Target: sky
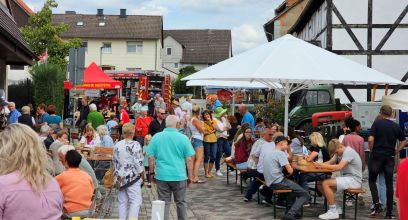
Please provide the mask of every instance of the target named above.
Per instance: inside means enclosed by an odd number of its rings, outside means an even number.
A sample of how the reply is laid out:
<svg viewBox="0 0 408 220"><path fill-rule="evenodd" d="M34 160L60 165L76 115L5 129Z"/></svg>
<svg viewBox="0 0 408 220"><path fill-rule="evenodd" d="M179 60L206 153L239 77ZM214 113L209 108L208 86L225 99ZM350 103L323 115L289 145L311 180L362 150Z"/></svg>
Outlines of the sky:
<svg viewBox="0 0 408 220"><path fill-rule="evenodd" d="M134 15L162 15L164 18L164 29L230 29L232 33L232 40L233 54L235 55L266 42L266 38L262 26L268 21L274 17L274 9L284 0L119 0L56 0L58 4L58 8L54 9L53 13L65 13L65 11L74 11L85 14L95 14L98 8L104 9L104 14L119 14L121 8L127 9L127 14ZM41 10L45 0L25 0L26 4L35 11Z"/></svg>

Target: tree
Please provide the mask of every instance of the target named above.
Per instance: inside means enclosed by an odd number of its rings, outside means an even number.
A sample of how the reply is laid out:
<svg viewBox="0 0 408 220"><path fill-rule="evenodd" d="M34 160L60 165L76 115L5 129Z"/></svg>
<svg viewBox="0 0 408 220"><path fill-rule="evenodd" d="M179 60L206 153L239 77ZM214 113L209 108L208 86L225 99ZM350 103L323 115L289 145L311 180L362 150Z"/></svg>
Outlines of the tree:
<svg viewBox="0 0 408 220"><path fill-rule="evenodd" d="M22 27L21 31L25 39L29 45L33 52L39 55L48 50L49 58L47 62L56 64L62 66L66 66L67 62L65 58L68 54L70 48L76 48L82 46L81 40L77 38L65 40L62 40L59 36L64 32L68 30L69 26L66 24L52 24L52 8L55 8L59 5L53 0L47 0L43 6L42 10L32 15L29 19L29 25Z"/></svg>
<svg viewBox="0 0 408 220"><path fill-rule="evenodd" d="M186 85L186 81L182 81L181 79L190 75L198 71L193 67L195 66L187 66L185 67L180 69L179 73L176 79L172 82L173 92L176 94L199 94L200 90L200 88L198 87L187 87Z"/></svg>
<svg viewBox="0 0 408 220"><path fill-rule="evenodd" d="M61 114L63 109L64 99L64 87L63 83L65 79L65 73L64 69L60 65L50 63L46 65L37 65L32 68L31 72L32 79L34 83L34 99L35 103L40 104L38 103L52 104L56 105L57 111Z"/></svg>

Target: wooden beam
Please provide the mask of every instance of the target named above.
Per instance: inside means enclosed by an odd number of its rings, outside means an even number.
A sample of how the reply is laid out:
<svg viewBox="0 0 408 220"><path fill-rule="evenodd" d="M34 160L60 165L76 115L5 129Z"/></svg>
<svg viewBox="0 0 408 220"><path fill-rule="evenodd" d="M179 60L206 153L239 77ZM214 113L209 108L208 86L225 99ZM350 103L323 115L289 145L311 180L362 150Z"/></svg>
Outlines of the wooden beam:
<svg viewBox="0 0 408 220"><path fill-rule="evenodd" d="M373 0L368 0L368 7L367 26L368 24L367 31L367 53L368 51L367 58L367 66L371 68L372 66L372 12ZM371 87L368 83L367 88L367 101L375 100L375 89L374 92L373 97L372 99L368 99L372 97L371 92ZM373 86L376 88L376 85Z"/></svg>
<svg viewBox="0 0 408 220"><path fill-rule="evenodd" d="M323 28L312 40L312 41L316 41L317 39L318 38L326 31L327 27L327 26Z"/></svg>
<svg viewBox="0 0 408 220"><path fill-rule="evenodd" d="M400 23L407 13L408 11L408 5L407 5L402 12L398 17L392 26L385 35L375 49L376 51L381 50L381 49L387 41L391 35Z"/></svg>
<svg viewBox="0 0 408 220"><path fill-rule="evenodd" d="M333 6L332 0L327 0L326 3L327 3L326 18L326 26L327 30L326 35L326 50L331 51L332 51L332 27L331 29L332 23L332 4Z"/></svg>
<svg viewBox="0 0 408 220"><path fill-rule="evenodd" d="M408 55L408 50L381 50L379 51L373 50L370 52L367 50L359 51L361 50L333 50L331 51L339 55L368 55L369 53L373 55Z"/></svg>
<svg viewBox="0 0 408 220"><path fill-rule="evenodd" d="M372 28L375 29L388 29L393 27L393 24L372 24ZM355 29L366 29L368 28L368 24L347 24L350 28ZM345 28L345 25L341 24L334 24L333 23L332 28L337 29L341 29ZM400 24L402 23L398 24L397 28L408 28L408 24Z"/></svg>
<svg viewBox="0 0 408 220"><path fill-rule="evenodd" d="M356 36L351 29L347 24L345 20L334 4L332 4L332 9L334 13L338 18L343 25L345 29L355 44L359 50L364 50L363 46L361 44Z"/></svg>
<svg viewBox="0 0 408 220"><path fill-rule="evenodd" d="M348 99L351 103L355 102L355 100L344 84L339 84L339 86L345 94Z"/></svg>
<svg viewBox="0 0 408 220"><path fill-rule="evenodd" d="M391 93L392 94L394 94L398 92L398 90L402 88L404 86L402 85L397 85L399 86L395 87ZM402 82L406 82L408 78L408 71L402 78L401 80Z"/></svg>

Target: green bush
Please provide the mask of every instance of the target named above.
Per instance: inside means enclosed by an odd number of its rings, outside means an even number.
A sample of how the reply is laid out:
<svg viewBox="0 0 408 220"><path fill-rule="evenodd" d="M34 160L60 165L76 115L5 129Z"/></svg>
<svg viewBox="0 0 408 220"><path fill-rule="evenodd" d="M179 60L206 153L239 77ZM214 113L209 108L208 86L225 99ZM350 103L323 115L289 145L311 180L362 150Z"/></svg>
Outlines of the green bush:
<svg viewBox="0 0 408 220"><path fill-rule="evenodd" d="M265 104L255 105L254 111L257 119L259 117L271 123L278 123L279 125L283 125L284 123L284 110L285 110L283 101L272 101L267 104Z"/></svg>
<svg viewBox="0 0 408 220"><path fill-rule="evenodd" d="M58 65L50 63L46 65L35 65L30 72L31 74L34 87L34 100L36 104L44 103L48 105L49 104L54 104L57 108L58 114L62 114L64 101L64 88L65 72L63 68Z"/></svg>

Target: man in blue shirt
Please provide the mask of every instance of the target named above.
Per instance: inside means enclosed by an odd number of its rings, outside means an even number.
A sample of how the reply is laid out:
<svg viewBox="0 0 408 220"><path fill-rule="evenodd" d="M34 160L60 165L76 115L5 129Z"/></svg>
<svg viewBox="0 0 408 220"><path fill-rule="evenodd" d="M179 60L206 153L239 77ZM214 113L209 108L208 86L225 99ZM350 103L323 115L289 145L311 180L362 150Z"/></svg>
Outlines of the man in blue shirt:
<svg viewBox="0 0 408 220"><path fill-rule="evenodd" d="M248 111L247 107L243 104L241 104L240 106L239 104L238 110L243 117L241 122L241 126L242 125L246 123L249 123L252 131L252 135L254 135L255 122L254 119L253 115Z"/></svg>
<svg viewBox="0 0 408 220"><path fill-rule="evenodd" d="M14 102L10 102L9 101L8 106L10 112L8 116L8 124L18 123L16 122L18 122L18 118L22 115L21 114L16 108L15 110L15 104Z"/></svg>
<svg viewBox="0 0 408 220"><path fill-rule="evenodd" d="M171 201L172 194L174 194L174 198L177 208L177 215L179 220L187 220L187 204L185 198L187 185L191 185L192 177L193 161L192 157L195 153L190 141L186 136L178 132L178 128L180 125L180 121L176 115L169 115L166 119L166 127L163 132L156 133L152 139L147 149L147 154L149 157L149 167L150 175L157 184L157 191L159 200L165 201L165 220L169 220L169 208ZM188 172L186 172L186 163ZM154 172L156 169L157 175Z"/></svg>

